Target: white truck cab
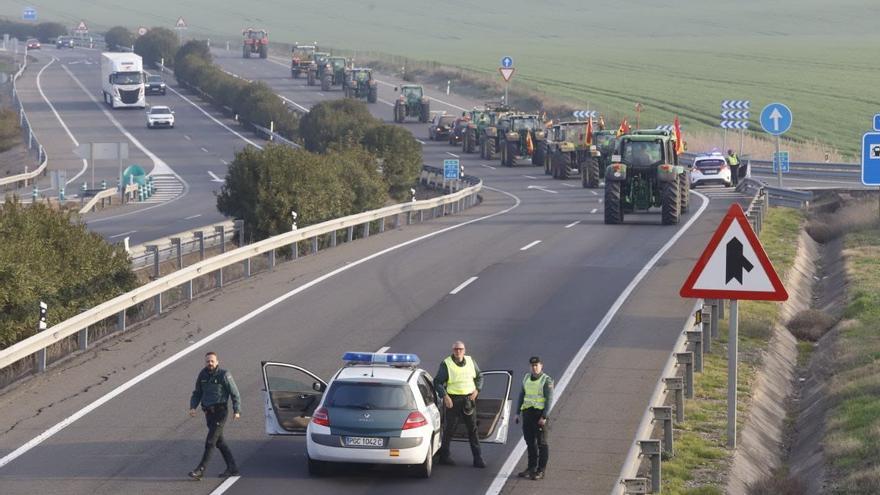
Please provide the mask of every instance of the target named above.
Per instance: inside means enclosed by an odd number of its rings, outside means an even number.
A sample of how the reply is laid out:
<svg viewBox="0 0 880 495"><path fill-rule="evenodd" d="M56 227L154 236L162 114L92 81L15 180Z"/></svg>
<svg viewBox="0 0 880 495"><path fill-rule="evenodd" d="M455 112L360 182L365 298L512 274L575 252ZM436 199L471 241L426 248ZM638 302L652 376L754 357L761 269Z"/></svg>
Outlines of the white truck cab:
<svg viewBox="0 0 880 495"><path fill-rule="evenodd" d="M143 65L142 59L139 55L132 53L103 52L101 56L101 72L104 102L111 106L111 108L127 107L146 108Z"/></svg>

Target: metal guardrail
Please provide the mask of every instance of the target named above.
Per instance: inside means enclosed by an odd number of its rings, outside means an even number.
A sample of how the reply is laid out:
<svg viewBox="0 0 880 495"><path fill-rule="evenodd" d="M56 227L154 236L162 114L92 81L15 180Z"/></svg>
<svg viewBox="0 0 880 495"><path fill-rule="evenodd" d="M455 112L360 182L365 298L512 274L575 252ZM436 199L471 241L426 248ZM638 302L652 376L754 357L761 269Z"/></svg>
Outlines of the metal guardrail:
<svg viewBox="0 0 880 495"><path fill-rule="evenodd" d="M162 262L174 259L179 254L176 239L180 239L180 254L185 255L200 251L207 248L212 248L222 243L232 241L237 233L234 220L225 221L192 229L130 247L129 252L132 269L135 271L155 265L157 255L158 261Z"/></svg>
<svg viewBox="0 0 880 495"><path fill-rule="evenodd" d="M424 221L426 213L433 217L456 213L477 203L477 196L483 185L477 177L465 176L461 180L449 182L450 188L467 185L442 197L400 204L324 222L288 232L208 258L152 281L143 286L109 300L0 351L0 372L6 372L8 367L22 360L35 357L34 370L44 371L49 363L47 349L75 335L78 349L84 350L88 347L90 327L115 325L117 330L125 330L127 313L131 310L144 309L139 305L152 303L152 314L159 315L163 312L163 294L183 288L185 296L180 302L193 300L196 290L195 281L207 275L217 281L209 289L222 287L224 270L237 266L244 266L244 277L250 277L252 260L268 256L267 264L270 271L276 265L276 250L293 247L293 259L297 257L300 241L310 241L312 254L318 252L320 240L329 236L329 247L336 246L338 232L347 231L349 243L354 238L357 229L363 238L370 236L370 224L377 223L379 232L384 231L387 220L392 220L393 227L400 227L404 216L406 224ZM441 182L434 178L428 178L435 183Z"/></svg>
<svg viewBox="0 0 880 495"><path fill-rule="evenodd" d="M13 183L17 188L19 183L23 183L25 188L27 185L27 181L35 178L45 172L48 164L48 158L43 147L34 134L31 126L19 97L16 83L18 79L27 68L27 58L25 55L25 61L13 77L13 90L12 92L13 100L18 107L19 119L20 126L22 130L24 138L27 142L28 149L34 152L37 165L36 169L32 171L6 177L0 178L0 186L8 186Z"/></svg>

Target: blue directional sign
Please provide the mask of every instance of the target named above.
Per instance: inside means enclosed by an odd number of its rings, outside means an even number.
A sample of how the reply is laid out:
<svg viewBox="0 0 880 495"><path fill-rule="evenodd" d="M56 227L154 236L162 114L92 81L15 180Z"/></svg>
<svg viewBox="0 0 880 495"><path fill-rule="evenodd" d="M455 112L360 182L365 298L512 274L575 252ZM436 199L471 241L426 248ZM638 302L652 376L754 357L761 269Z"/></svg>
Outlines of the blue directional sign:
<svg viewBox="0 0 880 495"><path fill-rule="evenodd" d="M37 12L35 8L31 7L26 7L23 9L22 18L24 20L28 20L33 21L37 20Z"/></svg>
<svg viewBox="0 0 880 495"><path fill-rule="evenodd" d="M458 159L444 159L444 180L456 180L460 178L460 164Z"/></svg>
<svg viewBox="0 0 880 495"><path fill-rule="evenodd" d="M875 114L874 119L873 127L875 131L880 131L880 114Z"/></svg>
<svg viewBox="0 0 880 495"><path fill-rule="evenodd" d="M510 56L506 56L501 59L501 67L505 68L509 68L513 67L513 60Z"/></svg>
<svg viewBox="0 0 880 495"><path fill-rule="evenodd" d="M774 152L773 157L773 173L777 173L781 167L782 173L789 173L789 151L781 151L779 152Z"/></svg>
<svg viewBox="0 0 880 495"><path fill-rule="evenodd" d="M880 132L871 132L863 134L862 147L862 184L872 186L880 186Z"/></svg>
<svg viewBox="0 0 880 495"><path fill-rule="evenodd" d="M772 135L780 135L788 131L792 124L792 112L786 105L779 103L771 103L762 110L760 117L760 122L763 129L768 133Z"/></svg>

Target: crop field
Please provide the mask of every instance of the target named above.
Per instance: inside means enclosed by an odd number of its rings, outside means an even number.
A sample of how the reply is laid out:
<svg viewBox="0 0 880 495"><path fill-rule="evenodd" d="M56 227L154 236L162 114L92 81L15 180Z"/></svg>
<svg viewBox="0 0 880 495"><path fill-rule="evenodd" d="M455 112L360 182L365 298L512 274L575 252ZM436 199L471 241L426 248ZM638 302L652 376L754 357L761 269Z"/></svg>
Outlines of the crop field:
<svg viewBox="0 0 880 495"><path fill-rule="evenodd" d="M572 0L467 2L462 0L431 2L411 0L354 0L233 2L229 0L124 2L116 0L41 0L34 2L0 0L0 11L13 19L25 4L36 6L40 20L57 20L73 26L82 19L95 31L115 25L172 27L180 15L187 21L186 37L235 38L245 26L268 29L271 41L314 41L331 46L440 62L482 74L495 75L501 56L512 56L516 70L512 84L533 88L550 96L602 111L613 120L623 117L635 122L635 103L642 103L641 126L671 123L674 114L680 115L685 130L717 128L722 99L747 99L752 102L751 129L761 131L757 119L761 107L775 100L786 104L793 110L794 124L787 136L799 140L818 139L850 155L857 154L862 133L870 129L873 114L880 111L880 64L878 60L880 5L876 0L739 0L680 0L672 3L653 0Z"/></svg>

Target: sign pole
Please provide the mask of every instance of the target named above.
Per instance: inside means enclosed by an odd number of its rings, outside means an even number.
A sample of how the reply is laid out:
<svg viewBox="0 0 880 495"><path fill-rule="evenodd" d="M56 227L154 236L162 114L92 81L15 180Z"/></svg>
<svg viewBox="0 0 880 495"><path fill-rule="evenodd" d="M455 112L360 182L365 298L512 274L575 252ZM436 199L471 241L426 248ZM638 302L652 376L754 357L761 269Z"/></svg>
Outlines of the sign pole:
<svg viewBox="0 0 880 495"><path fill-rule="evenodd" d="M509 85L509 81L506 81L505 84L504 103L507 106L509 106L508 91Z"/></svg>
<svg viewBox="0 0 880 495"><path fill-rule="evenodd" d="M780 151L780 139L778 134L775 140L775 151L774 160L777 165L777 169L778 187L781 188L783 187L783 182L782 165L781 160L779 155Z"/></svg>
<svg viewBox="0 0 880 495"><path fill-rule="evenodd" d="M94 143L90 143L90 153L89 164L92 170L91 171L92 178L91 182L91 188L94 189L95 185L95 174L94 159L93 154L94 156Z"/></svg>
<svg viewBox="0 0 880 495"><path fill-rule="evenodd" d="M740 143L739 156L742 156L743 152L744 144L744 128L740 128Z"/></svg>
<svg viewBox="0 0 880 495"><path fill-rule="evenodd" d="M729 331L728 344L728 387L727 410L727 446L732 449L736 448L737 392L738 350L738 300L734 299L730 301Z"/></svg>

